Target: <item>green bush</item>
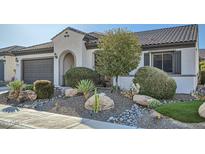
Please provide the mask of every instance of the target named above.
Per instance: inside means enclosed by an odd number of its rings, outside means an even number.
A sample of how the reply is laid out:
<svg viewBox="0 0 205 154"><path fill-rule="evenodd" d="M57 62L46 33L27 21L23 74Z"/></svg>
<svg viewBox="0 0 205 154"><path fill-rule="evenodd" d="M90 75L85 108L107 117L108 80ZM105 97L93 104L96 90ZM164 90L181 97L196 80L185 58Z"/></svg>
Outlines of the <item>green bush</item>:
<svg viewBox="0 0 205 154"><path fill-rule="evenodd" d="M155 99L152 99L148 101L148 108L154 109L160 106L161 104L161 102Z"/></svg>
<svg viewBox="0 0 205 154"><path fill-rule="evenodd" d="M26 84L24 89L27 90L32 90L32 92L34 88L33 84Z"/></svg>
<svg viewBox="0 0 205 154"><path fill-rule="evenodd" d="M173 98L174 94L175 96L177 86L175 80L172 78L168 76L168 74L161 70L157 68L151 67L145 66L147 67L141 67L137 72L134 79L133 80L134 83L138 83L140 86L140 94L146 95L159 99L168 99Z"/></svg>
<svg viewBox="0 0 205 154"><path fill-rule="evenodd" d="M54 87L52 83L50 82L52 81L44 80L38 80L34 82L34 90L36 93L38 98L40 99L44 99L51 98L54 92Z"/></svg>
<svg viewBox="0 0 205 154"><path fill-rule="evenodd" d="M205 71L200 71L200 78L201 84L205 84Z"/></svg>
<svg viewBox="0 0 205 154"><path fill-rule="evenodd" d="M76 68L72 68L68 70L64 76L64 78L65 86L76 87L79 81L82 80L87 79L92 81L96 84L100 83L99 82L99 79L100 77L96 72L91 69L83 67L74 67Z"/></svg>

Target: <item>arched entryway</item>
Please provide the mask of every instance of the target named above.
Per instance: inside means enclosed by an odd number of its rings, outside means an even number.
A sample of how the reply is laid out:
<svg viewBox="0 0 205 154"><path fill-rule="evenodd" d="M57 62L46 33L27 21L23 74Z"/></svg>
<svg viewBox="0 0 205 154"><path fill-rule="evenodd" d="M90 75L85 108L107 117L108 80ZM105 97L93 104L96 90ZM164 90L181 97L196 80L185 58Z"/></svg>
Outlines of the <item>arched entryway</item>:
<svg viewBox="0 0 205 154"><path fill-rule="evenodd" d="M75 67L75 57L73 53L69 51L65 51L65 53L64 51L60 57L60 66L59 64L60 68L60 85L62 85L63 87L64 83L64 76L67 71L72 68Z"/></svg>
<svg viewBox="0 0 205 154"><path fill-rule="evenodd" d="M71 53L67 53L64 58L63 63L63 73L65 74L69 69L74 67L74 57Z"/></svg>

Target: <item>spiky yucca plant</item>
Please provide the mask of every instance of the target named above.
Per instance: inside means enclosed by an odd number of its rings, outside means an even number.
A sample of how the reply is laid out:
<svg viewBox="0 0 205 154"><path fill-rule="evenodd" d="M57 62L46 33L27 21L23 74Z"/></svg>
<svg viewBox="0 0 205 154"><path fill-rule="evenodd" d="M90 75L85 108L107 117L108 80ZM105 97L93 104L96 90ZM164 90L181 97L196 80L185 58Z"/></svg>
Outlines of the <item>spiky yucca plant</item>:
<svg viewBox="0 0 205 154"><path fill-rule="evenodd" d="M10 91L10 95L13 95L16 99L19 95L20 91L22 91L22 90L25 86L24 82L19 80L14 80L16 81L8 82L10 83L6 86L8 87Z"/></svg>
<svg viewBox="0 0 205 154"><path fill-rule="evenodd" d="M95 85L94 85L93 81L89 80L81 80L78 84L76 88L78 89L78 92L82 92L86 100L87 100L90 94L90 92L94 90L95 89Z"/></svg>

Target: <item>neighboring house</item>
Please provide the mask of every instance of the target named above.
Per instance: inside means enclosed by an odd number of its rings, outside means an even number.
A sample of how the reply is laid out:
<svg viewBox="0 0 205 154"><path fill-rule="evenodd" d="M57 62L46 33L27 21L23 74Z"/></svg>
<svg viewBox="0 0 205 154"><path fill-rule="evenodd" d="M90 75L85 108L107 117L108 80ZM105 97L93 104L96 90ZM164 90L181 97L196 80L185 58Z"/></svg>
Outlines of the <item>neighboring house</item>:
<svg viewBox="0 0 205 154"><path fill-rule="evenodd" d="M205 60L205 49L199 49L199 59L200 61Z"/></svg>
<svg viewBox="0 0 205 154"><path fill-rule="evenodd" d="M20 46L11 46L9 47L8 47L0 49L0 81L10 81L15 78L15 70L16 68L15 57L11 52L14 50L18 50L24 47Z"/></svg>
<svg viewBox="0 0 205 154"><path fill-rule="evenodd" d="M12 50L12 56L15 56L15 63L16 73L15 78L30 83L38 79L47 79L52 81L57 86L63 85L63 77L66 71L73 67L85 67L94 69L95 65L95 53L99 39L104 34L95 32L87 33L68 27L51 39L51 42L46 43L23 48L16 50ZM138 36L143 49L140 63L138 68L144 66L152 66L157 67L169 73L169 75L175 79L177 84L177 93L189 93L196 89L198 77L198 63L199 59L198 50L198 25L186 25L188 26L183 26L140 32L134 33ZM132 80L137 69L137 68L127 76L119 78L119 85L123 88L128 89L132 83Z"/></svg>

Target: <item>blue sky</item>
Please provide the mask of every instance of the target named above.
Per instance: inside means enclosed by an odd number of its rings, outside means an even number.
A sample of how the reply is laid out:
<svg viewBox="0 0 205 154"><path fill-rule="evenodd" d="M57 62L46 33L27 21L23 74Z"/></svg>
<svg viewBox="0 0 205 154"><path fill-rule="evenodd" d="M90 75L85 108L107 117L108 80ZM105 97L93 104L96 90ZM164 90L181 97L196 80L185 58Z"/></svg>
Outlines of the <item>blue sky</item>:
<svg viewBox="0 0 205 154"><path fill-rule="evenodd" d="M93 24L72 25L66 24L34 24L30 25L24 24L12 24L8 25L4 24L0 24L0 48L1 48L13 45L18 45L25 46L36 45L34 44L49 42L51 38L61 31L65 28L69 26L76 28L82 31L89 32L95 31L102 32L103 32L109 29L121 27L126 28L131 31L136 31L134 32L140 31L156 29L168 27L180 26L180 24L131 24L127 25L123 24L105 24L101 25ZM205 48L205 25L199 25L199 47L201 48Z"/></svg>

